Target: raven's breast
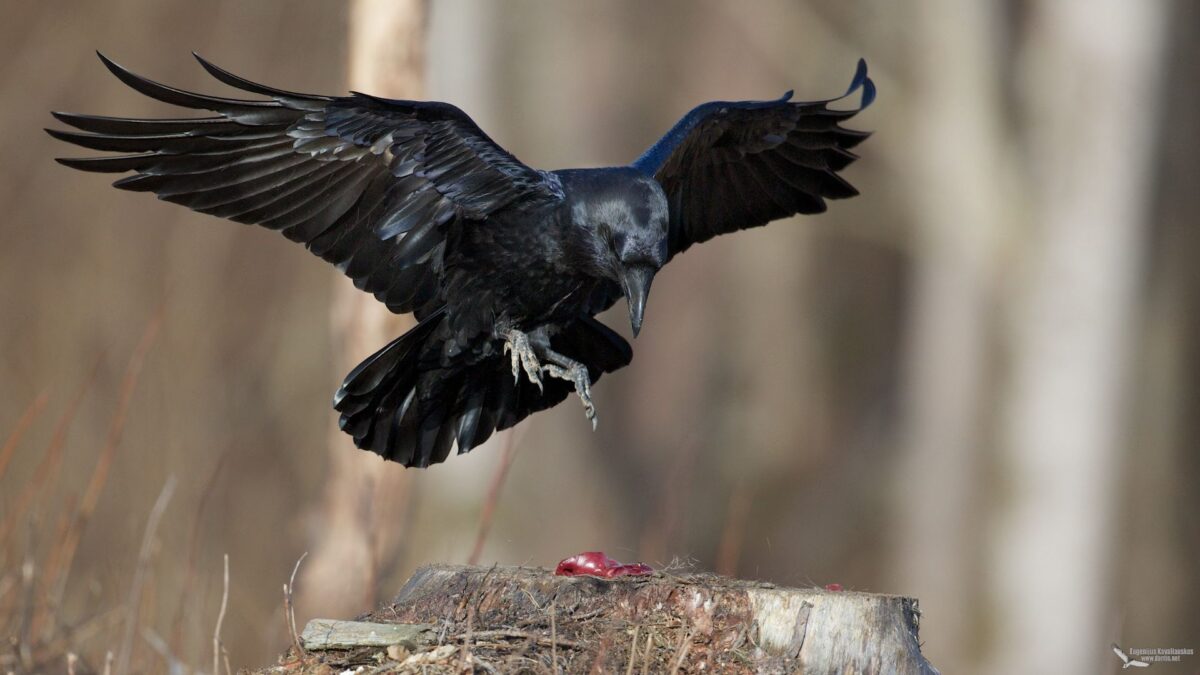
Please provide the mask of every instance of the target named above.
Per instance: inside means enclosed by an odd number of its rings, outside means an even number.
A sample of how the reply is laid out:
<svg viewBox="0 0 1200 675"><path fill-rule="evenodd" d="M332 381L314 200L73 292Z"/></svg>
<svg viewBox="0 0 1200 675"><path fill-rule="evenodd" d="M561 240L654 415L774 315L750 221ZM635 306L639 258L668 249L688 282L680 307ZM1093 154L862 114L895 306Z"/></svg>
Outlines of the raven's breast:
<svg viewBox="0 0 1200 675"><path fill-rule="evenodd" d="M569 236L553 219L527 219L511 221L486 220L461 229L452 245L447 246L445 283L443 293L451 321L462 326L463 330L495 334L495 327L531 330L544 324L571 320L586 312L598 288L608 282L594 276L580 266L572 263L564 237Z"/></svg>

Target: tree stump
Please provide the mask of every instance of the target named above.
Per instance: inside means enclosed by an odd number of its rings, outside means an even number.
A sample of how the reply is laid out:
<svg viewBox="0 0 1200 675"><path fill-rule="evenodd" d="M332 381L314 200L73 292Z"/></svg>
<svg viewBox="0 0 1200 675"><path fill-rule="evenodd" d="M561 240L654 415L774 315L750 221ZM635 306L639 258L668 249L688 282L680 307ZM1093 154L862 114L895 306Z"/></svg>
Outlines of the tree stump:
<svg viewBox="0 0 1200 675"><path fill-rule="evenodd" d="M300 637L306 654L289 654L281 664L293 673L338 673L364 666L363 673L529 672L534 673L836 673L937 674L919 651L917 600L905 597L819 589L796 589L705 574L657 572L651 575L613 578L561 577L541 568L435 565L418 569L391 603L354 621L312 620Z"/></svg>

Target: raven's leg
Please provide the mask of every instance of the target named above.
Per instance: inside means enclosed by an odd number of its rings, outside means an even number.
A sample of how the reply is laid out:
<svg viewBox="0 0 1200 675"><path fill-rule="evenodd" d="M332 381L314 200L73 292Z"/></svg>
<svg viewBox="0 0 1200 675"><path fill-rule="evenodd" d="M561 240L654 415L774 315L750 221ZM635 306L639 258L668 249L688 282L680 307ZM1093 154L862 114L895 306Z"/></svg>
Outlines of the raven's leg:
<svg viewBox="0 0 1200 675"><path fill-rule="evenodd" d="M511 329L504 334L505 339L504 352L511 353L511 366L514 379L519 381L521 369L523 368L530 382L538 386L540 392L544 389L541 377L541 365L530 342L528 335L515 329Z"/></svg>
<svg viewBox="0 0 1200 675"><path fill-rule="evenodd" d="M585 415L592 423L594 431L597 424L596 411L590 393L590 377L587 367L581 363L549 349L544 349L543 358L550 363L541 367L551 376L574 383L576 393L580 398L585 408Z"/></svg>

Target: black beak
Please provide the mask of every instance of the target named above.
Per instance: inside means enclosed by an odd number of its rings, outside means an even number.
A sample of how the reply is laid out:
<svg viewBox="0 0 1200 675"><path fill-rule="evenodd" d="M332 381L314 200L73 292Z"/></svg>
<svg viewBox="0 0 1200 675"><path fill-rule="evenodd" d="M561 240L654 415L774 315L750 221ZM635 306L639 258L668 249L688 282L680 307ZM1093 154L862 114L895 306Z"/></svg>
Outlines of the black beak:
<svg viewBox="0 0 1200 675"><path fill-rule="evenodd" d="M621 275L621 281L628 306L633 336L637 337L640 331L646 302L653 278L656 272L655 268L645 265L636 265L623 268Z"/></svg>

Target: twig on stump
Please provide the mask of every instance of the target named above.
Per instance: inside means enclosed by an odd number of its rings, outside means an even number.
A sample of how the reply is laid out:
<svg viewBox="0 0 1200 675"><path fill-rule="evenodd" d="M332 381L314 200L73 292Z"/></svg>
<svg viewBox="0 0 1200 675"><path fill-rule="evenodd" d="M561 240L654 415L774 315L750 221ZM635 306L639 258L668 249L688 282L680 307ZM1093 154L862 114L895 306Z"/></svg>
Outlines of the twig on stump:
<svg viewBox="0 0 1200 675"><path fill-rule="evenodd" d="M223 592L218 616L213 635L213 675L218 675L219 671L219 658L221 650L221 630L227 607L229 592L229 558L228 554L224 554L223 559Z"/></svg>
<svg viewBox="0 0 1200 675"><path fill-rule="evenodd" d="M296 561L288 583L283 584L285 620L297 657L302 657L306 654L298 634L294 609L293 594L295 587L295 579L300 566L309 553L305 551Z"/></svg>

